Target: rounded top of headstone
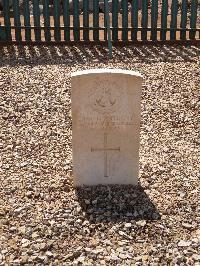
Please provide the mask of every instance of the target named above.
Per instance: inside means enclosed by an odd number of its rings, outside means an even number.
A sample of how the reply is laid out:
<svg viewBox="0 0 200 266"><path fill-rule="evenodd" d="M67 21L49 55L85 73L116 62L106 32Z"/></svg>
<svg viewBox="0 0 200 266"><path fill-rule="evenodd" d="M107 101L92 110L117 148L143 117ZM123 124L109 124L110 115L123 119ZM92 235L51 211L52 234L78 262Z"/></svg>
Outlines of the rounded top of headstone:
<svg viewBox="0 0 200 266"><path fill-rule="evenodd" d="M131 76L129 75L139 78L143 78L143 77L139 72L135 71L119 69L92 69L88 70L79 71L72 73L72 77L83 76L81 75L98 74L122 74L127 75Z"/></svg>

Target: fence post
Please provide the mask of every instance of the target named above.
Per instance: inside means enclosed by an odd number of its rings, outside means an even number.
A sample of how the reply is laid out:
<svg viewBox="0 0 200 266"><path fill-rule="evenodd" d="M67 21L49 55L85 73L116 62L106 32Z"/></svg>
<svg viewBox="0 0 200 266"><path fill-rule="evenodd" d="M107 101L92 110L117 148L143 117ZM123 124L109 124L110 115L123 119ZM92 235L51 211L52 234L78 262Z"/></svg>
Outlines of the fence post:
<svg viewBox="0 0 200 266"><path fill-rule="evenodd" d="M41 30L40 26L41 28L40 21L40 14L39 1L37 0L33 0L33 12L34 24L35 30L34 28L35 36L35 40L36 42L40 42L41 40Z"/></svg>
<svg viewBox="0 0 200 266"><path fill-rule="evenodd" d="M121 3L122 7L122 29L123 27L122 32L122 39L123 41L127 41L128 39L128 29L127 31L128 25L128 2L127 0L123 0Z"/></svg>
<svg viewBox="0 0 200 266"><path fill-rule="evenodd" d="M104 0L104 40L107 41L108 39L107 24L107 13L105 12L106 6L106 1L108 0Z"/></svg>
<svg viewBox="0 0 200 266"><path fill-rule="evenodd" d="M142 17L141 24L142 28L141 35L141 39L145 41L146 39L147 41L147 35L148 19L148 1L146 0L142 0Z"/></svg>
<svg viewBox="0 0 200 266"><path fill-rule="evenodd" d="M4 19L4 23L6 31L6 37L7 41L12 41L11 28L10 15L10 11L9 4L8 0L3 0L3 9Z"/></svg>
<svg viewBox="0 0 200 266"><path fill-rule="evenodd" d="M88 0L83 0L83 24L84 28L83 33L83 39L87 41L89 41L89 4Z"/></svg>
<svg viewBox="0 0 200 266"><path fill-rule="evenodd" d="M0 41L6 41L6 36L5 27L1 26L1 22L0 25Z"/></svg>
<svg viewBox="0 0 200 266"><path fill-rule="evenodd" d="M137 41L138 24L138 0L132 0L131 18L131 25L132 29L131 36L132 41Z"/></svg>
<svg viewBox="0 0 200 266"><path fill-rule="evenodd" d="M31 30L30 26L31 28L30 19L30 9L29 0L24 0L24 5L23 9L24 15L24 23L25 27L28 27L26 28L25 29L25 40L27 41L31 41Z"/></svg>
<svg viewBox="0 0 200 266"><path fill-rule="evenodd" d="M112 3L112 38L114 41L118 41L118 4L119 6L118 0L113 0Z"/></svg>
<svg viewBox="0 0 200 266"><path fill-rule="evenodd" d="M15 35L16 41L21 41L22 39L21 32L21 28L20 13L19 4L19 0L13 0L13 5L14 21L14 26L16 27L15 30Z"/></svg>
<svg viewBox="0 0 200 266"><path fill-rule="evenodd" d="M44 29L45 37L45 41L51 41L51 32L49 26L50 28L50 15L49 4L49 0L43 0L43 13L44 21L45 31Z"/></svg>
<svg viewBox="0 0 200 266"><path fill-rule="evenodd" d="M107 39L108 39L109 56L111 59L112 57L112 48L111 35L110 22L109 11L109 7L108 0L106 0L105 3L106 20L107 31L108 37Z"/></svg>
<svg viewBox="0 0 200 266"><path fill-rule="evenodd" d="M189 38L191 39L195 39L196 31L194 28L196 28L197 17L198 1L199 0L192 0L191 3L191 13L190 24L190 28L193 30L190 30L189 34Z"/></svg>
<svg viewBox="0 0 200 266"><path fill-rule="evenodd" d="M172 0L171 9L171 16L170 31L170 38L171 40L175 40L176 38L176 32L175 28L177 28L177 22L178 6L178 0Z"/></svg>
<svg viewBox="0 0 200 266"><path fill-rule="evenodd" d="M157 39L157 28L158 12L158 1L156 0L152 0L151 15L151 40L156 41Z"/></svg>
<svg viewBox="0 0 200 266"><path fill-rule="evenodd" d="M180 25L182 29L181 28L180 37L181 40L185 40L186 38L186 34L187 18L187 0L182 0L181 11L181 23Z"/></svg>
<svg viewBox="0 0 200 266"><path fill-rule="evenodd" d="M93 28L94 26L93 33L93 40L95 41L99 41L99 0L93 0Z"/></svg>
<svg viewBox="0 0 200 266"><path fill-rule="evenodd" d="M67 27L64 30L64 40L66 41L70 41L70 15L69 0L63 0L63 15L64 27Z"/></svg>
<svg viewBox="0 0 200 266"><path fill-rule="evenodd" d="M79 11L79 0L74 0L73 3L73 19L74 35L74 41L79 41L80 39L80 26Z"/></svg>
<svg viewBox="0 0 200 266"><path fill-rule="evenodd" d="M60 0L54 0L54 28L55 26L54 33L54 37L55 41L58 41L58 43L61 39L60 24Z"/></svg>

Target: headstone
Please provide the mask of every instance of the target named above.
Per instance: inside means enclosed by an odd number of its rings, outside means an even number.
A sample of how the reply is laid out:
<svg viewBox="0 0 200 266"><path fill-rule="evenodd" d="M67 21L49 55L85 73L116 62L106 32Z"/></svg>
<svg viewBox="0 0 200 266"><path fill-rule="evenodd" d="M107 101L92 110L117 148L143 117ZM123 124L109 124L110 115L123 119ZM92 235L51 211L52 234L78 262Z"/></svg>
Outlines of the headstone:
<svg viewBox="0 0 200 266"><path fill-rule="evenodd" d="M72 74L72 136L73 158L73 173L75 186L87 185L110 184L129 184L136 185L138 181L139 163L139 146L141 103L141 99L142 76L136 72L123 70L105 69L96 69L92 70L76 72Z"/></svg>

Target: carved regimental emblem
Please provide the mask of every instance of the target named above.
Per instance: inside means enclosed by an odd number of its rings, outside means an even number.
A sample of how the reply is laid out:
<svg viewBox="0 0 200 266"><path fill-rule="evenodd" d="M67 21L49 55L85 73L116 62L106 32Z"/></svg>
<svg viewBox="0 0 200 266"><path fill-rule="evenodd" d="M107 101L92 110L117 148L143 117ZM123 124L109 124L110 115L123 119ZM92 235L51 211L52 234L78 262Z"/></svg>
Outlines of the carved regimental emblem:
<svg viewBox="0 0 200 266"><path fill-rule="evenodd" d="M90 97L90 102L92 106L92 109L100 113L105 114L112 113L116 111L118 107L119 103L119 96L116 88L116 84L107 80L104 81L98 80L98 83L95 84L96 88L94 88L92 93Z"/></svg>

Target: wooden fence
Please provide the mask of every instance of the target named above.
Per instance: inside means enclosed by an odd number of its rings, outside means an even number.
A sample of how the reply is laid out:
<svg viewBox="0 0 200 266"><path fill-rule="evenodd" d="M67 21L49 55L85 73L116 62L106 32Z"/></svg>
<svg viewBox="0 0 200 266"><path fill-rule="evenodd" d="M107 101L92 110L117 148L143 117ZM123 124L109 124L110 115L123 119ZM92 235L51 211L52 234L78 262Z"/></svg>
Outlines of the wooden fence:
<svg viewBox="0 0 200 266"><path fill-rule="evenodd" d="M8 0L1 0L0 23L0 42L5 43L41 43L63 42L98 41L105 41L109 40L114 42L125 41L135 42L140 41L154 41L200 40L199 15L199 5L198 0L130 0L111 0L113 1L104 0L104 4L105 8L101 9L100 0L93 0L92 11L89 6L91 1L87 0L73 0L73 2L68 0L13 0L9 2Z"/></svg>

